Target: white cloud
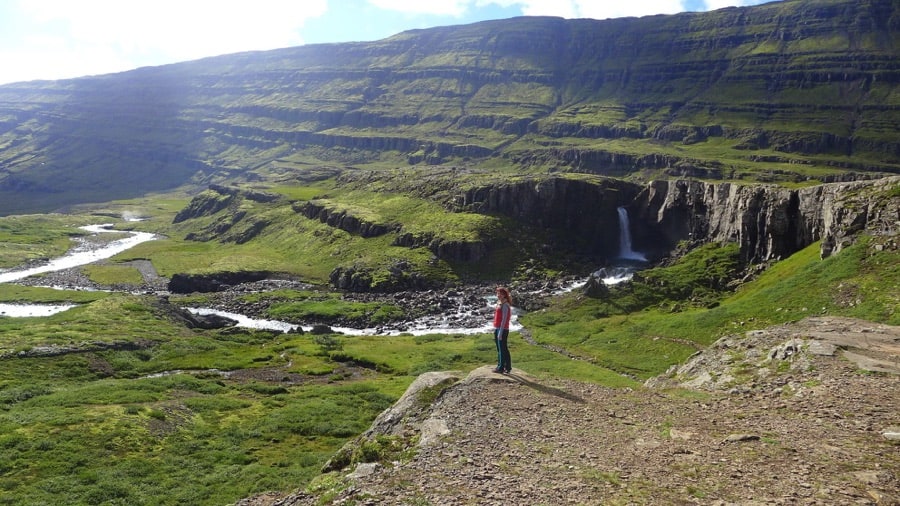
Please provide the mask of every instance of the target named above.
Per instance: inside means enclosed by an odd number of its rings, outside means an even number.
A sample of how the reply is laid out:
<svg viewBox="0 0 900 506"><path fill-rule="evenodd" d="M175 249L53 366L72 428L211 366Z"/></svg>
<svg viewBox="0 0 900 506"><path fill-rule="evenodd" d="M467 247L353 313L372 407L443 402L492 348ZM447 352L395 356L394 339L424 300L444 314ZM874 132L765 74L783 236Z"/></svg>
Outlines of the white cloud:
<svg viewBox="0 0 900 506"><path fill-rule="evenodd" d="M686 10L682 0L660 0L648 1L622 0L610 2L596 2L580 0L578 7L579 16L597 19L603 19L633 16L642 16L658 14L675 14Z"/></svg>
<svg viewBox="0 0 900 506"><path fill-rule="evenodd" d="M557 16L567 18L585 18L604 19L631 16L642 16L660 14L674 14L688 10L686 0L427 0L369 0L370 3L379 7L400 12L423 14L445 14L460 16L472 7L484 7L492 4L503 7L519 6L523 15L534 16ZM706 0L707 9L715 9L730 6L758 4L761 0Z"/></svg>
<svg viewBox="0 0 900 506"><path fill-rule="evenodd" d="M685 11L684 0L618 0L614 1L606 0L602 1L596 0L478 0L479 5L492 3L506 7L514 5L520 5L524 15L537 15L557 16L568 18L585 18L604 19L629 16L640 16L658 14L672 14ZM740 0L718 0L733 4Z"/></svg>
<svg viewBox="0 0 900 506"><path fill-rule="evenodd" d="M149 2L110 0L52 0L30 1L21 0L18 9L32 25L35 33L53 33L42 38L32 37L21 41L15 49L0 51L0 82L39 78L52 79L125 70L138 66L159 64L250 50L264 50L303 44L300 29L307 20L320 16L327 10L327 0L255 0L251 3L232 0L156 0Z"/></svg>
<svg viewBox="0 0 900 506"><path fill-rule="evenodd" d="M382 9L396 11L402 13L414 14L447 15L457 17L463 16L473 2L470 0L367 0L371 4Z"/></svg>
<svg viewBox="0 0 900 506"><path fill-rule="evenodd" d="M24 4L37 19L49 22L62 22L73 39L87 46L99 45L112 46L122 51L144 53L160 52L190 58L211 55L210 51L229 52L250 48L269 49L302 43L298 31L306 19L322 15L327 10L327 1L321 0L298 2L286 0L255 0L251 3L235 1L209 0L156 0L152 2L125 2L118 0L43 0Z"/></svg>
<svg viewBox="0 0 900 506"><path fill-rule="evenodd" d="M759 1L747 0L705 0L704 4L705 3L708 10L716 10L722 8L734 6L747 6L761 3Z"/></svg>
<svg viewBox="0 0 900 506"><path fill-rule="evenodd" d="M95 47L88 52L82 47L72 47L63 38L41 37L34 37L26 48L0 51L0 83L39 79L55 79L113 72L133 68L134 64L111 48Z"/></svg>
<svg viewBox="0 0 900 506"><path fill-rule="evenodd" d="M572 18L581 17L578 12L579 8L577 0L528 0L527 1L511 2L513 4L520 4L523 14L529 16L557 16L567 18Z"/></svg>
<svg viewBox="0 0 900 506"><path fill-rule="evenodd" d="M344 0L152 0L0 0L0 83L37 79L58 79L128 70L139 66L156 65L242 51L273 49L304 44L301 34L304 26ZM418 15L466 17L490 5L518 9L523 15L548 15L569 18L589 17L598 19L681 12L687 4L715 9L733 5L757 4L760 0L576 0L366 0L373 6L385 12ZM363 15L338 21L350 26L362 25L369 21Z"/></svg>

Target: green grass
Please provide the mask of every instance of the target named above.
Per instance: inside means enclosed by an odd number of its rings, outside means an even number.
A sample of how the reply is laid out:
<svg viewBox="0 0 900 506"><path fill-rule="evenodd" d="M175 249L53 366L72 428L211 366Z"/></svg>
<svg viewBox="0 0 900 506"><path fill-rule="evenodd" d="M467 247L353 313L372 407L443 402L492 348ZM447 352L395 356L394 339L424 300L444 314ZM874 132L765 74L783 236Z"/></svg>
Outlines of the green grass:
<svg viewBox="0 0 900 506"><path fill-rule="evenodd" d="M367 273L374 286L395 282L396 278L415 273L435 285L483 271L510 275L509 250L493 249L477 264L451 265L446 259L435 259L435 253L427 247L430 243L471 244L498 242L519 230L508 219L471 213L450 213L435 203L424 199L367 190L341 190L330 188L327 198L318 198L316 202L335 212L343 212L363 221L391 226L402 223L402 228L376 237L364 238L304 216L283 203L269 204L240 200L215 213L164 226L160 231L166 238L141 244L115 257L118 262L150 258L161 276L170 276L176 273L203 273L245 271L264 271L289 274L316 284L325 284L336 267ZM323 193L321 188L281 186L276 191L296 198ZM237 241L255 222L268 224L250 240ZM394 245L400 234L413 237L422 244L414 248ZM207 229L212 240L185 240L186 235ZM396 268L399 264L405 266L398 276Z"/></svg>
<svg viewBox="0 0 900 506"><path fill-rule="evenodd" d="M22 400L0 412L0 468L0 504L48 504L64 497L67 504L229 504L242 497L269 490L291 490L315 476L323 463L346 439L363 431L373 417L395 400L378 381L364 381L351 384L291 387L270 395L239 384L220 385L221 380L177 375L162 378L138 380L99 380L85 387L72 387Z"/></svg>
<svg viewBox="0 0 900 506"><path fill-rule="evenodd" d="M386 304L357 302L341 300L336 294L317 295L308 296L301 300L297 300L272 303L269 307L268 313L271 318L289 321L331 321L341 317L362 322L366 324L378 324L402 318L406 315L400 307Z"/></svg>
<svg viewBox="0 0 900 506"><path fill-rule="evenodd" d="M11 303L19 302L26 303L38 303L42 304L53 303L86 303L105 298L111 294L106 292L73 290L60 290L51 288L26 286L4 283L0 283L0 301Z"/></svg>
<svg viewBox="0 0 900 506"><path fill-rule="evenodd" d="M723 294L715 308L693 307L688 303L673 306L632 308L628 311L610 311L617 303L573 294L563 297L548 309L525 315L520 319L533 333L538 342L562 347L578 355L590 358L610 369L644 379L664 372L670 365L681 362L696 350L727 334L761 328L823 314L853 317L895 325L900 324L900 254L895 250L874 248L875 239L863 236L858 243L825 260L819 259L819 245L815 244L776 264L732 295ZM669 269L662 270L664 278L672 276L694 261L685 256L686 261Z"/></svg>
<svg viewBox="0 0 900 506"><path fill-rule="evenodd" d="M152 298L115 294L109 294L92 301L84 300L76 307L48 317L36 318L0 318L0 353L28 350L40 346L66 347L100 343L109 344L142 340L161 342L177 338L186 330L161 315L151 303Z"/></svg>
<svg viewBox="0 0 900 506"><path fill-rule="evenodd" d="M329 457L349 439L365 430L377 414L398 398L416 375L429 370L471 370L495 359L494 343L489 335L368 337L292 335L261 331L191 331L166 318L152 297L105 294L102 298L82 300L83 306L48 318L0 319L0 352L26 351L46 345L89 346L93 351L45 357L6 356L0 370L0 504L47 504L64 497L68 504L226 504L268 490L291 491L310 481ZM516 366L540 378L563 377L587 379L613 385L636 386L636 382L610 371L531 346L513 334L512 350ZM344 312L355 306L319 292L284 291L246 296L248 301L278 299L287 305L340 303ZM281 370L270 381L228 379L218 371ZM3 286L17 297L45 297L47 289ZM136 348L103 349L96 346L101 343L142 343ZM372 367L351 375L344 367L347 362ZM285 381L291 375L302 375L302 382Z"/></svg>
<svg viewBox="0 0 900 506"><path fill-rule="evenodd" d="M491 335L317 336L241 330L195 331L168 317L155 297L96 292L74 292L0 284L0 301L75 302L80 306L47 318L0 318L0 437L0 504L49 504L64 498L70 504L227 504L266 490L290 491L311 482L323 464L343 443L365 430L378 413L398 398L419 373L441 370L468 371L493 362L496 353ZM726 283L740 272L735 245L708 245L695 250L670 267L645 270L632 284L613 289L610 297L591 299L575 292L557 298L546 308L519 317L539 344L562 347L578 359L526 343L518 332L511 335L513 366L532 375L539 389L559 378L639 389L643 380L663 372L721 336L822 314L849 316L900 325L900 260L883 237L862 237L858 243L823 261L815 244L776 264L734 293ZM248 217L272 219L272 224L247 243L185 241L184 233L232 218L223 211L188 225L170 224L173 206L162 206L159 215L134 226L159 227L169 238L142 244L113 259L113 263L85 268L91 278L106 283L133 283L137 271L121 262L149 258L161 273L260 269L291 273L303 279L325 279L337 264L376 266L404 260L447 273L460 274L461 268L434 261L430 252L390 246L391 237L362 239L302 217L286 207L243 202ZM401 221L424 232L465 240L478 236L466 227L490 231L501 219L462 216L443 224L440 212L416 199L358 191L327 195L330 203L377 221ZM323 291L282 290L242 296L244 302L268 304L272 318L304 320L342 315L368 322L395 317L401 311L395 306L353 302ZM33 244L68 243L70 229L64 224L41 237L38 220L19 228L31 229ZM82 347L82 352L32 358L17 354L47 347ZM489 258L467 269L478 275L502 272L503 258ZM317 187L278 190L293 200L323 196ZM202 296L172 296L175 304L204 304ZM129 202L104 210L112 214L138 205ZM221 371L240 371L242 377L260 373L259 379L226 376ZM518 243L510 243L505 259L515 258Z"/></svg>
<svg viewBox="0 0 900 506"><path fill-rule="evenodd" d="M819 245L814 244L771 268L732 297L723 302L723 306L741 310L734 313L744 321L753 321L763 325L793 320L816 314L830 314L860 318L895 325L900 324L900 266L897 251L886 249L880 251L874 247L878 240L864 235L858 243L825 260L818 259Z"/></svg>
<svg viewBox="0 0 900 506"><path fill-rule="evenodd" d="M88 276L91 281L105 286L140 285L143 281L143 277L138 269L131 266L123 265L113 265L104 264L100 265L89 265L82 268L83 272Z"/></svg>
<svg viewBox="0 0 900 506"><path fill-rule="evenodd" d="M291 491L313 480L322 464L347 440L363 431L374 417L401 394L416 375L433 370L468 370L493 362L495 347L490 335L374 336L314 336L255 332L190 331L164 318L149 298L108 294L95 300L84 299L83 306L49 318L0 320L0 342L5 350L22 350L38 345L151 340L154 344L148 348L111 350L37 358L6 357L0 376L0 504L43 504L64 496L70 504L120 503L137 504L225 504L265 490ZM696 349L690 343L707 344L722 334L791 320L822 311L895 323L898 291L897 253L875 249L873 239L868 238L828 260L819 260L816 244L777 264L733 295L721 296L717 308L687 304L673 312L670 294L640 310L611 312L609 301L562 296L551 308L520 317L539 342L560 346L588 360L573 360L546 349L529 345L516 333L510 337L514 366L535 376L538 385L551 378L568 378L619 387L638 387L640 381L682 361ZM663 281L677 294L685 282L719 280L719 266L731 269L732 250L708 247L668 269L647 271L648 284ZM276 307L294 314L353 310L358 307L321 292L283 291L245 296L247 301L278 301ZM229 380L216 371L270 368L307 377L303 383ZM0 292L11 299L48 297L47 289L4 286ZM366 366L361 377L347 374L343 362ZM193 371L156 377L149 375L176 370Z"/></svg>
<svg viewBox="0 0 900 506"><path fill-rule="evenodd" d="M0 269L17 267L28 261L44 260L61 256L73 246L72 238L88 234L76 227L96 223L96 219L84 216L62 215L49 214L47 215L27 215L0 217Z"/></svg>

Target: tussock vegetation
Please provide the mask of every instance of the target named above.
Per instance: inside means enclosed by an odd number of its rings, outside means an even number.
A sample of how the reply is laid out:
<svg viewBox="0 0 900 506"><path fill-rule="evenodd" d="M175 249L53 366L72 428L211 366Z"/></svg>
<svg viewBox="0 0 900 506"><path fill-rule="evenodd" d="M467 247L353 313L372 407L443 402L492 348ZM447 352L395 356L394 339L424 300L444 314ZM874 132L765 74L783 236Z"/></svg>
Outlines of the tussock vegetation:
<svg viewBox="0 0 900 506"><path fill-rule="evenodd" d="M0 318L0 504L43 504L65 497L70 504L223 504L269 490L291 491L311 481L324 463L343 443L365 430L377 414L391 404L419 373L435 370L471 370L493 360L494 345L489 335L377 336L301 335L254 331L188 330L154 297L2 285L0 301L74 302L80 306L47 318ZM723 335L799 319L812 314L843 315L900 325L900 273L898 251L884 247L885 236L862 236L856 244L823 261L816 244L774 265L737 289L730 282L743 272L734 244L706 245L665 266L642 271L632 282L613 288L608 296L590 299L577 291L554 299L546 308L520 316L537 346L528 345L517 332L512 335L515 366L539 377L565 378L617 387L635 387ZM243 244L186 241L178 237L190 229L184 224L162 226L170 238L143 244L111 260L111 265L87 268L93 278L120 281L129 268L115 263L149 257L161 272L229 267L288 267L293 274L325 273L335 262L322 252L352 251L370 255L373 242L335 230L326 234L322 224L285 210L290 207L253 203L252 214L283 213L283 221ZM345 301L328 292L284 290L243 296L246 303L268 302L272 318L355 314L373 321L394 315L400 308ZM353 194L328 196L346 205L384 213L399 200L384 196ZM38 237L44 221L16 222L16 235ZM63 225L34 243L66 243L71 230ZM296 265L297 252L318 251L310 265ZM416 199L406 199L394 212L418 206ZM321 196L321 191L297 190L294 196ZM199 302L203 297L186 296L172 301ZM551 350L566 349L576 360Z"/></svg>
<svg viewBox="0 0 900 506"><path fill-rule="evenodd" d="M612 369L644 379L660 373L673 363L681 362L697 349L726 334L760 328L822 314L847 316L895 325L900 324L898 310L900 298L900 252L874 247L883 237L863 237L859 242L836 256L823 260L819 258L819 245L815 244L774 265L733 293L721 285L721 268L732 269L734 251L728 246L717 249L711 246L693 252L673 266L641 272L634 282L612 290L609 297L594 299L575 293L560 298L548 309L525 315L521 318L540 343L560 346ZM697 287L685 293L684 287ZM688 296L674 297L678 292Z"/></svg>

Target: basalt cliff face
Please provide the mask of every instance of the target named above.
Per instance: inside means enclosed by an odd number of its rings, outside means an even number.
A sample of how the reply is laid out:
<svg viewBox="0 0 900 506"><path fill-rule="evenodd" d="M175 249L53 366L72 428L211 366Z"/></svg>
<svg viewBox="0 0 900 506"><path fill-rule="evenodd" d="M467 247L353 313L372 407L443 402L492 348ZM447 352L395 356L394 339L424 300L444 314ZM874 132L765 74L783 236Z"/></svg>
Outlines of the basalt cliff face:
<svg viewBox="0 0 900 506"><path fill-rule="evenodd" d="M478 167L484 162L520 173L577 172L619 176L639 174L643 180L666 177L792 181L866 176L900 172L900 109L895 97L900 78L900 4L890 0L787 0L750 7L666 16L601 20L528 17L406 32L380 41L309 46L231 55L115 74L52 82L27 82L0 86L0 215L44 211L75 203L105 201L180 186L293 178L320 167L438 165Z"/></svg>
<svg viewBox="0 0 900 506"><path fill-rule="evenodd" d="M641 186L613 179L583 180L563 178L548 178L535 181L526 181L472 188L456 196L451 203L458 208L481 213L494 213L509 216L521 222L553 232L551 236L555 247L574 248L600 257L614 258L618 251L619 224L616 210L638 195Z"/></svg>
<svg viewBox="0 0 900 506"><path fill-rule="evenodd" d="M772 186L713 183L683 180L673 181L655 181L648 184L629 206L640 224L634 231L636 244L654 252L653 244L672 249L679 241L704 242L739 242L743 261L757 263L784 258L816 241L822 240L822 256L826 257L852 243L861 231L893 238L892 247L897 248L896 236L900 228L900 176L874 181L828 184L793 190Z"/></svg>
<svg viewBox="0 0 900 506"><path fill-rule="evenodd" d="M695 245L711 242L738 242L743 262L751 264L781 259L817 241L822 241L821 256L826 257L852 243L862 230L888 238L888 247L898 248L897 234L900 229L900 177L889 177L878 180L824 184L800 189L789 189L773 185L746 185L685 180L656 180L643 185L613 180L586 181L556 178L505 184L468 190L457 197L454 203L470 210L507 215L524 222L555 231L557 240L608 259L614 258L619 251L620 224L616 209L624 206L630 215L629 226L634 248L656 258L671 254L682 241Z"/></svg>
<svg viewBox="0 0 900 506"><path fill-rule="evenodd" d="M853 243L861 232L878 237L877 248L900 249L900 176L853 182L830 183L795 189L771 185L745 185L687 180L658 180L643 184L593 176L532 176L504 183L470 186L443 180L429 183L444 189L433 199L452 212L505 216L521 224L525 236L509 237L499 230L455 241L421 231L409 234L402 221L372 221L348 208L336 207L326 201L293 201L267 193L214 185L197 195L175 218L176 223L206 217L205 225L194 228L184 239L240 244L256 239L272 222L248 211L242 202L249 200L290 207L294 213L364 240L387 236L391 245L412 249L425 248L436 258L456 264L477 263L490 256L493 249L508 247L508 241L534 257L567 253L601 264L618 260L622 251L622 226L628 226L633 248L653 262L682 254L686 249L713 242L738 244L742 263L749 266L782 259L820 240L823 259ZM334 268L329 281L337 288L359 292L374 291L372 275L367 268L348 264ZM419 276L411 266L402 261L390 267L390 282L382 282L377 291L432 288L433 282ZM371 185L368 176L355 181L344 179L348 185ZM625 209L629 219L623 223L618 210ZM421 183L414 177L409 184Z"/></svg>

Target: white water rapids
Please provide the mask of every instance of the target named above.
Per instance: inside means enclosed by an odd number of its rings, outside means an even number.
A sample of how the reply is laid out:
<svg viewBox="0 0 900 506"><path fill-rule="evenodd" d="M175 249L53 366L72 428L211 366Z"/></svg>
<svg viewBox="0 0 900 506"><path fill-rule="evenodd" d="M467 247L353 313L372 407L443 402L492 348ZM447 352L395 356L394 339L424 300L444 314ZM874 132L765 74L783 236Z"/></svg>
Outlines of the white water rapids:
<svg viewBox="0 0 900 506"><path fill-rule="evenodd" d="M360 329L347 327L329 326L333 331L343 334L356 336L369 335L381 335L388 336L404 334L417 335L440 334L472 334L489 333L493 331L492 322L486 319L491 316L490 310L496 302L496 296L485 297L484 315L486 324L478 327L460 327L451 325L456 316L469 316L471 312L461 313L460 315L434 316L424 317L409 323L402 328L366 328ZM312 330L312 326L298 325L276 320L255 319L239 314L208 308L187 308L191 313L202 315L215 315L224 317L237 321L236 326L241 327L289 332L299 328L306 332ZM513 307L513 314L510 321L510 331L520 330L521 326L517 320L517 311Z"/></svg>

